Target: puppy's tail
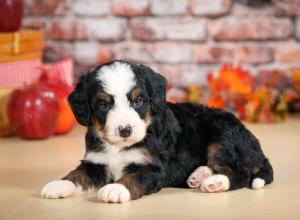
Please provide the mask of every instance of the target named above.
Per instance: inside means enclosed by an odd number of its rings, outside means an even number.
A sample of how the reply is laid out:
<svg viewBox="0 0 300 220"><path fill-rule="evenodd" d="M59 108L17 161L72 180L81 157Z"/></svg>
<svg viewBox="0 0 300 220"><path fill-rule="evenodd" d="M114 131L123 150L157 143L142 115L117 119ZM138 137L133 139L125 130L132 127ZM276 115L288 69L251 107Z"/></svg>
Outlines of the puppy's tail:
<svg viewBox="0 0 300 220"><path fill-rule="evenodd" d="M258 189L263 188L266 184L270 184L273 180L273 169L268 159L266 158L265 157L263 164L263 165L260 170L253 175L251 186L254 189Z"/></svg>

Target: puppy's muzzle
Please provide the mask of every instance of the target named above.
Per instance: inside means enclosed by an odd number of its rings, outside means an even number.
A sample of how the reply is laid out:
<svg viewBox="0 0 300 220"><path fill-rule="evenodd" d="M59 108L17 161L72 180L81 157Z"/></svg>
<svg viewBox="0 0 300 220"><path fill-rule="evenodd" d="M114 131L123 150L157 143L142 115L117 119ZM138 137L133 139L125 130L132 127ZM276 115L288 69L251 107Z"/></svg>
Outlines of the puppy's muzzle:
<svg viewBox="0 0 300 220"><path fill-rule="evenodd" d="M132 127L129 125L125 125L127 126L120 126L119 125L118 130L120 137L127 138L131 135L132 131Z"/></svg>

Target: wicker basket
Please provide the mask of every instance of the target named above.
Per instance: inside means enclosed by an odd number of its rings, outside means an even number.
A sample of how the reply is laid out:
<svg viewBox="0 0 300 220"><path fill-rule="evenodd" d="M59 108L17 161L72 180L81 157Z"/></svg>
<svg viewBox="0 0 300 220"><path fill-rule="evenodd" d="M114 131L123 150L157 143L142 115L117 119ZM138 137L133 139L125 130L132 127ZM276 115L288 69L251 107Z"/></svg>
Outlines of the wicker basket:
<svg viewBox="0 0 300 220"><path fill-rule="evenodd" d="M0 62L9 62L25 60L32 59L42 59L42 53L44 46L44 33L43 29L35 29L29 28L31 29L22 29L18 32L6 33L0 33Z"/></svg>

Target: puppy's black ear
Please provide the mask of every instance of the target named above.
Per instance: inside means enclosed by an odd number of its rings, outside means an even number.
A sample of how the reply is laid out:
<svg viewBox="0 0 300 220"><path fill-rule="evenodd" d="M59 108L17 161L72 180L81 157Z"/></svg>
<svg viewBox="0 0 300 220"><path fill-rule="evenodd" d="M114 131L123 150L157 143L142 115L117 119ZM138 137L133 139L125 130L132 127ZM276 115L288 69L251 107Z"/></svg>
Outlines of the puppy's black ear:
<svg viewBox="0 0 300 220"><path fill-rule="evenodd" d="M166 86L167 82L166 78L161 75L150 68L146 66L142 65L139 65L143 74L143 76L145 79L146 86L151 99L151 109L153 113L157 113L161 111L162 111L165 106L166 102Z"/></svg>
<svg viewBox="0 0 300 220"><path fill-rule="evenodd" d="M84 75L85 76L81 76L79 82L76 86L75 90L69 95L68 100L68 101L75 116L77 120L81 125L86 126L90 124L91 112L90 107L88 101L87 87L86 76Z"/></svg>

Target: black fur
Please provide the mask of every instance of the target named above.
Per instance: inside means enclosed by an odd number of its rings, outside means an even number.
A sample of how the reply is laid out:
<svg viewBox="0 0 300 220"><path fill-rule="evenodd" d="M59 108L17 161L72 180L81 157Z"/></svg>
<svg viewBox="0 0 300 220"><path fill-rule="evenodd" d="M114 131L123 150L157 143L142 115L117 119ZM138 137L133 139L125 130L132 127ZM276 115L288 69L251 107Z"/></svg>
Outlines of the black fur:
<svg viewBox="0 0 300 220"><path fill-rule="evenodd" d="M132 65L132 69L136 75L137 83L139 86L147 90L148 93L151 98L151 114L155 114L163 110L165 105L166 93L166 80L165 78L148 67L143 65L136 65L130 64Z"/></svg>
<svg viewBox="0 0 300 220"><path fill-rule="evenodd" d="M144 119L149 111L150 109L150 95L149 97L148 93L145 93L145 89L144 91L140 96L143 101L143 103L142 107L141 107L137 109L136 110L140 117L140 118ZM129 94L127 94L128 98L128 100L132 103L134 100L133 101ZM136 89L135 87L134 89Z"/></svg>
<svg viewBox="0 0 300 220"><path fill-rule="evenodd" d="M88 82L86 82L87 80L87 76L82 76L74 91L75 92L72 92L68 98L68 100L75 116L77 120L81 125L86 126L90 124L90 111L91 111L89 102L88 101L87 90L88 90L87 86Z"/></svg>
<svg viewBox="0 0 300 220"><path fill-rule="evenodd" d="M142 89L145 100L150 105L143 111L150 111L152 116L152 122L148 128L146 137L140 142L123 150L129 150L133 148L145 148L151 157L153 163L146 165L130 164L124 169L125 176L129 175L142 189L142 193L137 197L159 191L163 187L187 187L186 180L191 173L198 167L202 165L207 165L208 161L207 153L209 144L216 144L220 147L219 151L215 156L219 166L229 167L232 172L228 177L230 181L230 190L250 186L253 178L259 177L265 180L267 184L273 181L273 170L268 160L262 152L259 142L255 137L233 114L216 109L212 109L202 105L182 104L172 104L166 102L166 80L148 67L141 65L130 64L136 78L138 86ZM103 151L102 141L90 126L92 116L99 117L92 106L93 100L93 93L101 89L101 85L92 77L96 74L92 72L81 78L74 92L70 95L69 100L77 120L82 124L89 127L86 137L86 143L87 151ZM102 166L83 162L80 166L98 188L113 180L104 181L100 179L108 176Z"/></svg>

